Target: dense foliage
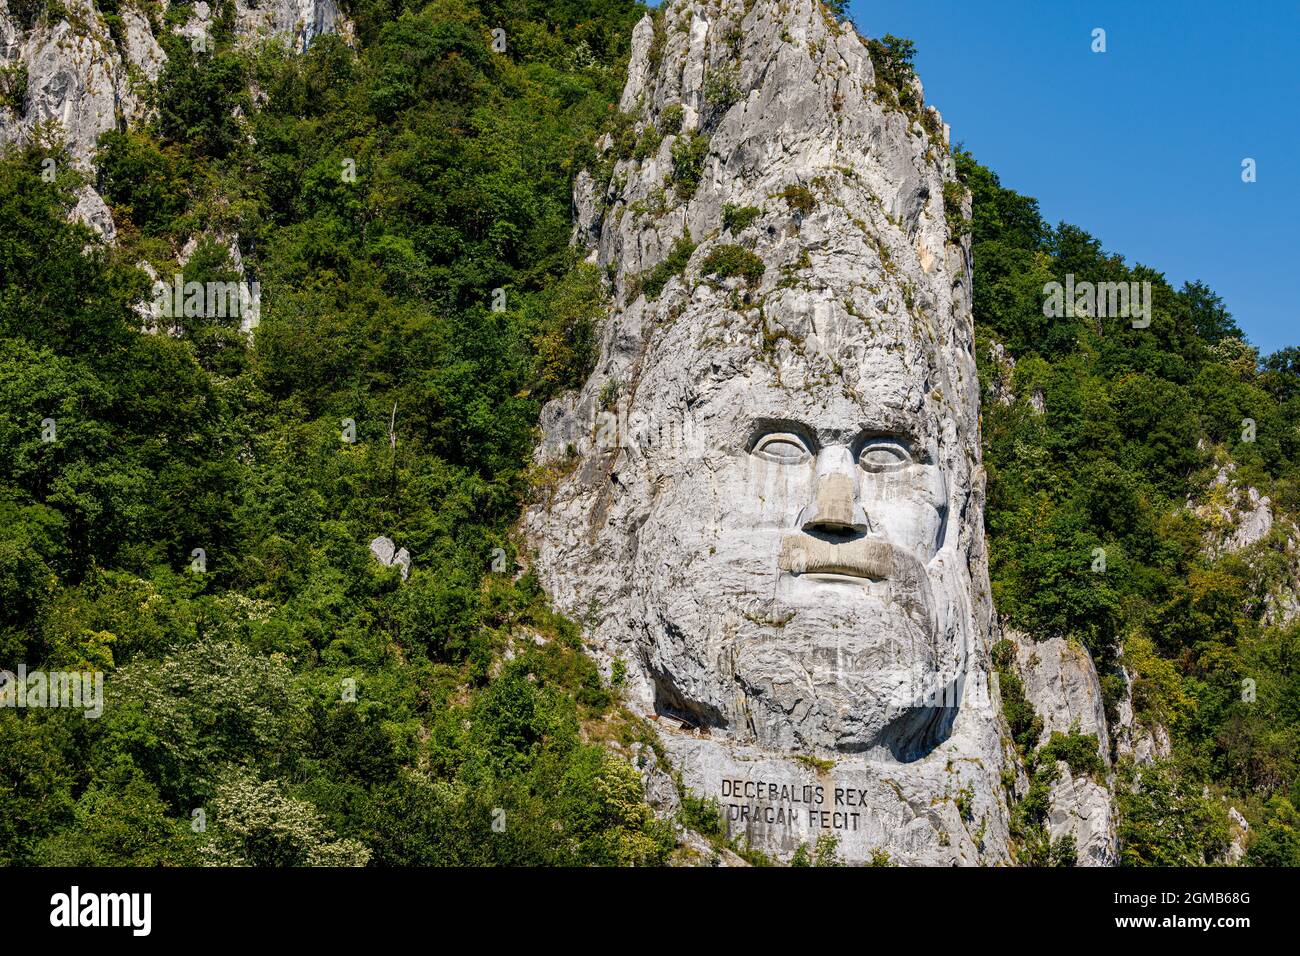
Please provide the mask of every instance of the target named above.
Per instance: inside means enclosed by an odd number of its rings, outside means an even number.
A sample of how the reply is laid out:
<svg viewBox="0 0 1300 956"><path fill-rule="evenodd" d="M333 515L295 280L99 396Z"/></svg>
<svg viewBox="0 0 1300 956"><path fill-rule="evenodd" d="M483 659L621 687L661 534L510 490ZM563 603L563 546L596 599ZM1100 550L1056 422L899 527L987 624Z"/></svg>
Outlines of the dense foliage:
<svg viewBox="0 0 1300 956"><path fill-rule="evenodd" d="M1300 864L1294 832L1300 765L1300 624L1281 625L1280 600L1296 588L1287 528L1300 506L1300 385L1293 348L1263 359L1248 345L1220 299L1200 282L1174 289L1153 269L1129 265L1076 226L1045 224L1034 200L1007 189L967 153L957 151L959 171L973 195L974 298L981 374L991 567L996 608L1011 626L1037 637L1062 636L1083 642L1097 661L1112 721L1129 673L1138 725L1169 727L1175 741L1170 761L1151 771L1126 769L1120 806L1122 854L1128 864L1198 863L1213 860L1224 850L1227 803L1240 808L1254 825L1255 856ZM1151 282L1151 324L1095 315L1045 316L1046 284L1066 283L1069 274L1078 282ZM1235 485L1257 488L1287 520L1256 544L1238 551L1223 546L1232 521L1228 492ZM1011 681L1003 701L1023 750L1039 736Z"/></svg>
<svg viewBox="0 0 1300 956"><path fill-rule="evenodd" d="M98 186L114 210L120 241L108 249L66 220L77 178L65 162L56 183L41 179L43 147L9 153L0 175L0 655L5 667L106 671L106 713L96 721L69 710L0 709L0 862L77 864L642 863L662 861L674 842L643 801L637 770L608 747L644 739L581 648L577 625L553 615L529 575L515 580L511 528L520 508L541 401L585 376L604 292L597 270L575 263L569 248L571 182L618 100L637 5L623 0L371 1L353 5L359 48L326 35L299 58L276 44L238 51L222 35L206 54L170 36L151 128L106 134L100 145ZM238 279L229 248L234 240L262 294L262 320L251 348L236 319L183 318L169 334L142 335L133 303L149 300L142 259L170 279L181 247L203 235L183 269L187 281ZM373 560L367 544L382 533L414 555L409 581ZM495 27L505 28L506 51L492 50Z"/></svg>

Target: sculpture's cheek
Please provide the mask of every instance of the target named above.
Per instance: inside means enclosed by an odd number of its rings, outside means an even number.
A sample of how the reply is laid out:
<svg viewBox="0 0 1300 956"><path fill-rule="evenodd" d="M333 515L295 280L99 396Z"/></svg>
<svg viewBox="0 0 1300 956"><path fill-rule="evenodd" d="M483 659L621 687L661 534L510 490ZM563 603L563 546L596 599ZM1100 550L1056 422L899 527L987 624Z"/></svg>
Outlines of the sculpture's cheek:
<svg viewBox="0 0 1300 956"><path fill-rule="evenodd" d="M767 461L755 456L744 455L727 458L714 474L711 491L716 502L716 523L720 527L735 531L751 528L755 530L788 529L812 493L813 467L811 463L793 465ZM691 481L679 493L684 501L695 501L699 490L697 482Z"/></svg>
<svg viewBox="0 0 1300 956"><path fill-rule="evenodd" d="M937 466L916 465L894 472L864 475L858 497L876 532L892 543L905 549L924 562L929 560L939 547L947 505L947 483L941 470Z"/></svg>

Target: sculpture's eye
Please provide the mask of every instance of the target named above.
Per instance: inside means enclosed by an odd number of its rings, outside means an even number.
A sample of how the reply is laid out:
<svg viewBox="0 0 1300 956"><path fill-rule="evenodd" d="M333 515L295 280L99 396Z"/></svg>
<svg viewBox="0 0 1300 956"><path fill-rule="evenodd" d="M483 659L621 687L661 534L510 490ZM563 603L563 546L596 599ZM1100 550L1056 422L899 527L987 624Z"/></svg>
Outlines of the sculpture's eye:
<svg viewBox="0 0 1300 956"><path fill-rule="evenodd" d="M785 464L798 464L808 460L811 456L805 443L798 436L788 433L774 433L763 437L754 446L753 453L768 460Z"/></svg>
<svg viewBox="0 0 1300 956"><path fill-rule="evenodd" d="M905 445L892 439L869 439L863 446L859 456L859 462L864 469L870 472L883 472L895 470L910 464L913 460L910 453Z"/></svg>

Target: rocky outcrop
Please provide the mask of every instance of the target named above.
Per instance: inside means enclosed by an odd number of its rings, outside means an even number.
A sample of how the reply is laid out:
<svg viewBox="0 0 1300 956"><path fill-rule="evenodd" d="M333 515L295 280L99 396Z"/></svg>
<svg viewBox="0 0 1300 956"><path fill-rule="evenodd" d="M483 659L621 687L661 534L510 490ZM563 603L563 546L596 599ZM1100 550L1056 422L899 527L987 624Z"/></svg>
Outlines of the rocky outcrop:
<svg viewBox="0 0 1300 956"><path fill-rule="evenodd" d="M1047 743L1053 734L1094 736L1098 742L1097 752L1103 766L1110 767L1111 748L1100 682L1091 656L1085 648L1060 637L1038 641L1009 629L1004 634L1016 647L1016 664L1024 689L1025 696L1043 722L1039 743ZM1068 835L1074 839L1079 866L1111 866L1118 859L1113 796L1108 781L1088 775L1074 775L1066 761L1057 761L1057 778L1051 788L1047 831L1054 842Z"/></svg>
<svg viewBox="0 0 1300 956"><path fill-rule="evenodd" d="M102 133L115 128L141 109L128 81L125 68L108 29L91 0L67 0L68 18L52 22L44 15L27 28L9 13L7 0L0 0L0 36L5 37L5 66L20 66L26 74L26 91L21 112L0 115L0 144L25 141L37 127L52 126L61 133L74 163L88 171L96 141Z"/></svg>
<svg viewBox="0 0 1300 956"><path fill-rule="evenodd" d="M0 0L0 67L26 79L20 110L0 106L0 147L27 142L33 135L55 136L65 144L72 163L84 173L93 173L92 158L99 135L143 116L144 108L106 24L91 0L66 0L67 18L53 22L45 15L26 25L10 12L7 0ZM86 225L106 241L113 242L117 231L110 211L91 185L80 188L71 218Z"/></svg>
<svg viewBox="0 0 1300 956"><path fill-rule="evenodd" d="M1026 696L1044 722L1040 742L1046 742L1054 731L1068 735L1073 733L1096 736L1099 744L1099 756L1109 761L1110 746L1100 683L1091 656L1085 648L1058 637L1039 641L1009 629L1005 635L1015 643L1017 650L1017 663L1024 685Z"/></svg>
<svg viewBox="0 0 1300 956"><path fill-rule="evenodd" d="M1202 494L1187 499L1187 506L1202 523L1204 551L1211 559L1233 554L1241 555L1258 573L1264 623L1283 627L1300 616L1300 530L1287 514L1276 515L1272 500L1237 475L1237 466L1221 448L1213 451L1217 464L1215 474Z"/></svg>
<svg viewBox="0 0 1300 956"><path fill-rule="evenodd" d="M352 26L343 14L337 0L263 0L259 2L236 0L234 13L236 43L249 44L272 37L280 37L287 41L295 52L303 53L318 36L337 32L350 42L352 38ZM199 0L193 5L191 17L176 31L192 39L211 34L217 12L217 4Z"/></svg>
<svg viewBox="0 0 1300 956"><path fill-rule="evenodd" d="M1118 667L1118 673L1124 684L1124 691L1118 702L1116 717L1113 729L1114 746L1117 757L1128 757L1140 765L1148 765L1157 760L1167 758L1172 752L1172 743L1167 730L1161 723L1141 720L1135 710L1133 700L1133 676L1125 666Z"/></svg>
<svg viewBox="0 0 1300 956"><path fill-rule="evenodd" d="M1274 520L1271 501L1253 487L1240 484L1235 476L1237 465L1231 461L1226 461L1218 469L1202 502L1188 501L1193 511L1206 525L1206 552L1212 556L1238 552L1250 547L1267 537L1273 526Z"/></svg>
<svg viewBox="0 0 1300 956"><path fill-rule="evenodd" d="M116 239L116 227L111 212L98 192L89 185L84 185L77 191L78 200L72 211L72 219L88 227L106 242L111 243Z"/></svg>
<svg viewBox="0 0 1300 956"><path fill-rule="evenodd" d="M1229 865L1239 864L1246 857L1249 838L1250 826L1242 814L1234 807L1229 807L1228 813L1230 841L1224 857L1224 862Z"/></svg>
<svg viewBox="0 0 1300 956"><path fill-rule="evenodd" d="M154 33L157 28L141 8L126 0L117 8L121 27L115 36L92 0L62 0L63 17L56 20L43 10L31 23L21 22L6 0L0 0L0 68L25 78L26 91L20 109L0 103L0 146L26 142L40 131L51 130L65 143L73 165L93 177L93 158L98 138L105 132L141 123L148 117L147 89L158 77L167 58ZM244 43L274 35L284 37L300 52L323 33L338 32L350 37L351 27L334 0L270 0L260 5L236 0L236 40ZM74 216L111 242L116 232L110 213L91 187L84 187ZM194 5L193 16L176 31L193 39L208 32L212 11L202 0Z"/></svg>
<svg viewBox="0 0 1300 956"><path fill-rule="evenodd" d="M629 129L602 142L602 161L575 182L576 239L611 278L613 299L596 370L581 391L546 406L539 457L553 477L524 520L539 575L560 609L590 621L586 639L605 668L624 662L630 705L651 717L686 788L720 802L730 836L782 859L826 834L850 863L883 851L897 862L944 865L1003 862L1009 858L1000 717L989 696L991 608L983 541L983 491L967 246L950 232L942 196L955 176L938 114L919 106L907 114L880 91L864 40L814 0L673 2L637 25L622 106Z"/></svg>
<svg viewBox="0 0 1300 956"><path fill-rule="evenodd" d="M986 356L992 370L987 396L989 400L1003 406L1011 406L1017 401L1014 391L1015 359L1000 342L992 342L989 346Z"/></svg>
<svg viewBox="0 0 1300 956"><path fill-rule="evenodd" d="M373 557L381 564L386 567L399 567L403 582L408 579L411 565L411 558L407 548L398 549L393 541L385 536L378 536L371 541L369 547Z"/></svg>
<svg viewBox="0 0 1300 956"><path fill-rule="evenodd" d="M1077 866L1104 867L1116 865L1118 854L1115 811L1112 791L1106 783L1085 775L1074 776L1067 762L1057 761L1058 777L1052 786L1047 824L1048 834L1054 842L1068 835L1075 841Z"/></svg>
<svg viewBox="0 0 1300 956"><path fill-rule="evenodd" d="M250 39L278 36L289 38L297 52L304 52L314 39L325 34L338 33L351 40L353 27L344 16L337 0L263 0L259 2L236 0L236 30L238 35Z"/></svg>
<svg viewBox="0 0 1300 956"><path fill-rule="evenodd" d="M121 42L121 51L130 67L135 67L142 82L155 83L167 58L155 37L150 21L138 7L122 6L119 13L123 26Z"/></svg>

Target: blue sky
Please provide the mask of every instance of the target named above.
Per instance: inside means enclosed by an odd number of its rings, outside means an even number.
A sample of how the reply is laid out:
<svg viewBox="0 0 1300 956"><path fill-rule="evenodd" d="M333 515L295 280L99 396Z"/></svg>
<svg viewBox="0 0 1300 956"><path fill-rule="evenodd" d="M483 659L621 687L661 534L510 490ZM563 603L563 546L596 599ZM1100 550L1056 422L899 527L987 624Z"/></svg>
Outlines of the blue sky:
<svg viewBox="0 0 1300 956"><path fill-rule="evenodd" d="M1048 222L1072 222L1099 238L1106 249L1162 271L1175 286L1199 277L1220 295L1251 341L1265 353L1300 341L1300 318L1295 287L1300 277L1300 2L1209 0L991 0L852 0L851 12L860 31L874 38L890 32L916 41L916 64L928 97L952 127L952 136L1000 176L1003 185L1037 198ZM1246 156L1257 160L1257 182L1242 183L1240 165ZM1091 52L1093 28L1106 29L1107 53Z"/></svg>

